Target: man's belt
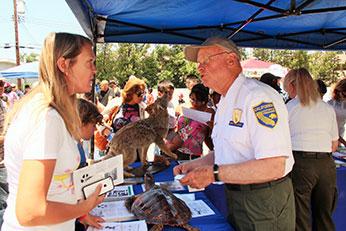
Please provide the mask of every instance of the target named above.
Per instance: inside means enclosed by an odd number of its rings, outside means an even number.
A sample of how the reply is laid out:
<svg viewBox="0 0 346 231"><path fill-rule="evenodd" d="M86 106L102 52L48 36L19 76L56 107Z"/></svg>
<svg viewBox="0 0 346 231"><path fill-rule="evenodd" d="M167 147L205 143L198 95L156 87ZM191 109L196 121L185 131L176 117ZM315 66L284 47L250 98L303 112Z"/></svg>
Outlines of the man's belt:
<svg viewBox="0 0 346 231"><path fill-rule="evenodd" d="M298 158L302 158L317 159L321 159L330 157L333 155L329 152L313 152L297 151L293 151L294 157Z"/></svg>
<svg viewBox="0 0 346 231"><path fill-rule="evenodd" d="M287 174L287 175L279 179L268 182L255 184L225 184L228 190L235 191L249 191L254 190L267 188L272 187L281 183L285 181L289 178L289 174Z"/></svg>

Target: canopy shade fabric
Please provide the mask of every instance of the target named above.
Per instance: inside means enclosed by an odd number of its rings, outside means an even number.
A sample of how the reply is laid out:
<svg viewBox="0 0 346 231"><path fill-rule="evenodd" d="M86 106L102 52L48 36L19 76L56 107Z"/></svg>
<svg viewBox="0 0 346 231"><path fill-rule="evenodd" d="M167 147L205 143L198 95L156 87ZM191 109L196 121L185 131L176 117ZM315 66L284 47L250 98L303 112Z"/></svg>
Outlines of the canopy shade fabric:
<svg viewBox="0 0 346 231"><path fill-rule="evenodd" d="M66 0L87 35L98 42L160 43L173 44L199 44L209 36L217 36L231 38L238 46L247 47L256 47L280 49L346 50L346 1L342 0L219 0L177 0L173 1L161 0L152 1L148 0Z"/></svg>
<svg viewBox="0 0 346 231"><path fill-rule="evenodd" d="M0 76L7 79L26 78L38 78L39 62L32 62L30 63L25 63L21 65L17 66L4 70L0 72Z"/></svg>

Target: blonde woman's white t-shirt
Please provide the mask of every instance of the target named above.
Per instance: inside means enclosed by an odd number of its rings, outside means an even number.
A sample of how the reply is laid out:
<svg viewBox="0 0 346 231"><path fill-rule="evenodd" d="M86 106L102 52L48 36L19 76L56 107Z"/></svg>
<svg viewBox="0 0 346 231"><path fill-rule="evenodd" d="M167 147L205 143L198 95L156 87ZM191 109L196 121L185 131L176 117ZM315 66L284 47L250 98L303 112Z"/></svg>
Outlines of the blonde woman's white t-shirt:
<svg viewBox="0 0 346 231"><path fill-rule="evenodd" d="M40 114L37 119L34 119L33 109L40 97L36 97L23 108L12 122L5 137L5 165L8 172L9 194L7 201L7 206L4 216L4 222L1 230L5 231L34 230L65 231L74 230L74 226L75 218L62 223L51 225L32 227L24 227L19 224L15 214L15 207L20 171L23 160L37 160L56 159L56 164L50 186L48 191L47 200L57 202L72 204L76 204L77 202L72 181L72 172L77 168L80 161L80 156L78 151L77 144L68 131L62 118L56 110L51 108Z"/></svg>
<svg viewBox="0 0 346 231"><path fill-rule="evenodd" d="M332 152L332 141L338 140L338 131L335 112L332 107L323 101L319 100L314 104L310 106L302 106L299 99L296 97L287 103L287 107L289 115L289 122L292 145L292 149L295 151L318 152Z"/></svg>

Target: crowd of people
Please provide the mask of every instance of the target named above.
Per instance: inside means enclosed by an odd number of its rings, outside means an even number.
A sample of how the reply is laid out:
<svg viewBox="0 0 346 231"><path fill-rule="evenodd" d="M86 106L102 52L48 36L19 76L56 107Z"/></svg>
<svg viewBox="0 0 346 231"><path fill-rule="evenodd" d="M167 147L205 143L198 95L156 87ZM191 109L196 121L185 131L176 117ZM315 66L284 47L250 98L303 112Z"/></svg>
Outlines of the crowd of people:
<svg viewBox="0 0 346 231"><path fill-rule="evenodd" d="M46 37L40 58L40 77L38 85L22 94L12 85L8 91L4 81L0 80L0 133L0 161L0 214L5 210L2 230L84 230L87 225L100 228L104 219L90 215L90 211L104 200L104 196L99 196L100 187L86 200L76 201L71 172L88 165L89 151L88 142L94 135L96 148L102 156L114 134L124 126L147 117L146 107L154 102L156 98L168 94L168 133L165 139L167 147L176 154L180 160L190 160L174 167L174 174L185 174L180 183L196 188L203 188L216 181L224 181L229 211L228 221L237 230L291 230L336 230L332 218L337 196L335 165L331 153L341 145L345 145L346 103L346 79L341 79L334 87L332 99L327 102L322 101L323 86L314 80L306 68L291 69L283 79L282 89L280 85L281 77L266 73L259 81L242 75L241 54L233 41L221 38L209 38L199 46L186 46L185 59L197 63L201 79L194 75L187 76L185 83L188 90L189 101L181 93L173 103L175 87L171 81L163 80L158 83L156 97L143 79L131 75L121 90L115 80L102 80L96 87L95 99L91 93L96 70L92 42L83 36L66 33L51 33ZM210 120L207 124L196 121L183 115L183 107L210 114ZM208 153L203 152L204 147L208 148Z"/></svg>

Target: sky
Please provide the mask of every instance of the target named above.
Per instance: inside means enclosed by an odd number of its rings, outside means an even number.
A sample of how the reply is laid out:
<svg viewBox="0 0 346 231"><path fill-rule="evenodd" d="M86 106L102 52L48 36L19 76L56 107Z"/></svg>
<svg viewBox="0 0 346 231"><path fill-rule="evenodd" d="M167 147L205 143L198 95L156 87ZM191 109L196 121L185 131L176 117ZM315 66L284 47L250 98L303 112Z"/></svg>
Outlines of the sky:
<svg viewBox="0 0 346 231"><path fill-rule="evenodd" d="M44 39L49 32L68 32L85 35L77 20L65 1L66 0L24 0L25 6L24 20L18 24L19 36L19 46L32 47L31 49L20 49L20 53L40 53L40 47L42 46ZM14 22L12 18L14 13L13 0L0 0L0 60L6 59L15 61L16 59L14 46L15 44ZM8 43L12 48L4 48ZM20 5L19 0L17 0L17 5Z"/></svg>

